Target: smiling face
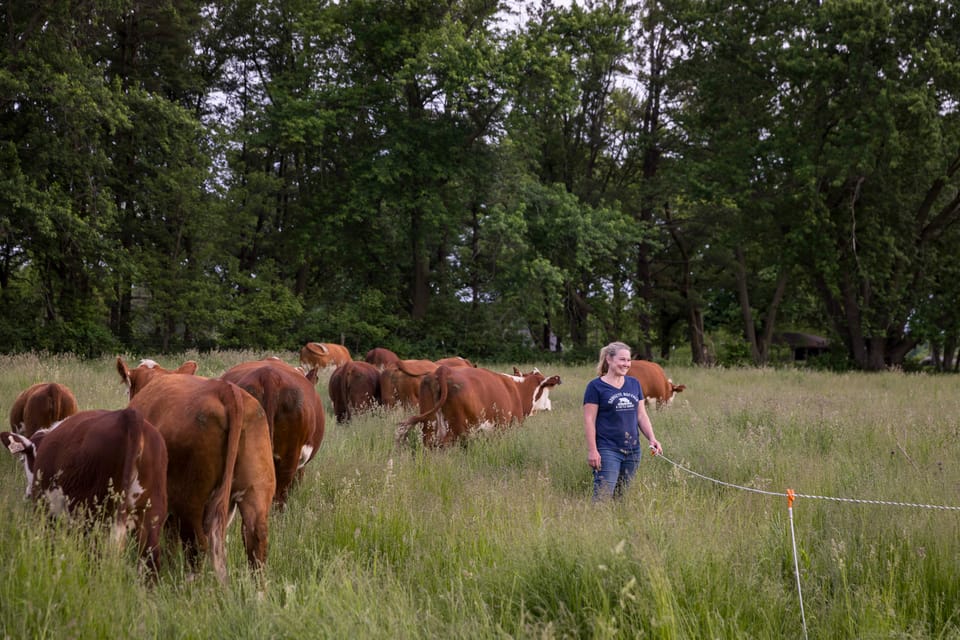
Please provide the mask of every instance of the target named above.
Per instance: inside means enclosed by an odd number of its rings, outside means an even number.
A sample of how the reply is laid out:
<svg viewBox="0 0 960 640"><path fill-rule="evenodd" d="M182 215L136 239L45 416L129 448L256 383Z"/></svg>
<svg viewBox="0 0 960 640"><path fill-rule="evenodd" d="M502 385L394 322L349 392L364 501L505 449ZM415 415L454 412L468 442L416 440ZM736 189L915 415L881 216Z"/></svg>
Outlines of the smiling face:
<svg viewBox="0 0 960 640"><path fill-rule="evenodd" d="M630 368L631 362L631 355L629 349L622 349L617 351L615 355L607 357L608 369L610 373L616 376L622 376L626 375Z"/></svg>

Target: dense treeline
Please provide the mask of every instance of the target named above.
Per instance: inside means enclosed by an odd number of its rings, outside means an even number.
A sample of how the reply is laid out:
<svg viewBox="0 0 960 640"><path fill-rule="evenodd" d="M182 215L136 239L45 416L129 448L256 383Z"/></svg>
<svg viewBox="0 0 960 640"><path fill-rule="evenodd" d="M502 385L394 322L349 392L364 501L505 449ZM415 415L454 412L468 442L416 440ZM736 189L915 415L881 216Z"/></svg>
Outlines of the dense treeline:
<svg viewBox="0 0 960 640"><path fill-rule="evenodd" d="M693 361L770 361L775 333L791 329L829 335L840 359L866 370L901 364L915 346L929 342L947 369L956 363L960 275L955 255L960 217L960 20L957 3L932 0L794 3L765 0L536 3L487 0L196 1L3 2L0 103L0 350L66 350L93 355L116 349L155 351L236 347L295 348L307 340L342 341L357 353L377 344L405 353L511 358L535 349L585 355L616 336L647 357L667 358L678 344Z"/></svg>

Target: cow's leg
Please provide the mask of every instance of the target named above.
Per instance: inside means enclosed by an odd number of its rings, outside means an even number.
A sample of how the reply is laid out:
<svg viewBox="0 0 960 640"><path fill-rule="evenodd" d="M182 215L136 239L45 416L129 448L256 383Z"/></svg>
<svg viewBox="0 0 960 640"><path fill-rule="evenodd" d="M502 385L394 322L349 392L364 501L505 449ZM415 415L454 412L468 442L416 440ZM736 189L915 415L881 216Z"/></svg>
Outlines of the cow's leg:
<svg viewBox="0 0 960 640"><path fill-rule="evenodd" d="M268 546L268 516L273 496L273 491L268 492L258 487L251 487L243 495L238 504L242 521L242 534L248 562L252 568L256 570L262 568L266 562Z"/></svg>
<svg viewBox="0 0 960 640"><path fill-rule="evenodd" d="M279 459L275 459L276 489L274 500L277 504L279 509L283 509L287 500L289 489L293 482L297 479L300 462L301 453L300 449L292 449L288 454Z"/></svg>

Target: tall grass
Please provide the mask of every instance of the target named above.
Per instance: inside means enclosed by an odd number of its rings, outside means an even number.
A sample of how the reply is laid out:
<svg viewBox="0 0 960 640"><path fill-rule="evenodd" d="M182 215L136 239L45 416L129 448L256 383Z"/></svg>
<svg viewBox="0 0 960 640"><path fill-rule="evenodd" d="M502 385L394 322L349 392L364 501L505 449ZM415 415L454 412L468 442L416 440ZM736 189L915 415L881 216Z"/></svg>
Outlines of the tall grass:
<svg viewBox="0 0 960 640"><path fill-rule="evenodd" d="M24 474L12 456L0 455L0 634L5 637L238 638L334 637L397 638L444 637L473 638L803 638L786 499L778 495L791 488L801 495L960 506L960 398L955 377L897 374L835 374L789 370L711 370L668 368L675 381L688 385L672 407L651 414L666 457L647 457L624 501L592 505L579 402L592 368L539 365L547 374L560 373L564 383L553 391L553 411L531 417L519 428L445 451L394 450L393 433L404 412L377 410L343 426L333 423L325 378L317 386L327 405L327 436L284 511L272 514L268 566L260 582L246 570L238 523L228 533L230 583L221 586L208 570L191 579L175 546L168 544L158 584L151 586L141 576L132 544L123 555L109 551L105 538L49 518L23 500ZM802 594L809 637L960 638L960 511L799 497L793 510ZM0 361L0 411L6 413L17 392L37 380L57 380L74 389L81 408L120 408L126 402L112 359L85 363L71 358L22 356ZM234 363L266 353L193 354L203 375L217 375ZM505 371L538 363L506 363L489 367ZM677 464L725 484L693 476Z"/></svg>

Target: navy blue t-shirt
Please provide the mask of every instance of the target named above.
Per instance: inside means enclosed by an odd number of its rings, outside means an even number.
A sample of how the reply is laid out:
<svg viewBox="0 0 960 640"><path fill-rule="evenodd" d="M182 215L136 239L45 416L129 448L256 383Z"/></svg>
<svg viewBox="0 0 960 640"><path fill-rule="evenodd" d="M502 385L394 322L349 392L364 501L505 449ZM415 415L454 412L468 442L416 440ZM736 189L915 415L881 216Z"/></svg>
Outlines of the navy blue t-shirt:
<svg viewBox="0 0 960 640"><path fill-rule="evenodd" d="M605 382L599 377L593 379L587 384L584 395L583 404L598 404L596 423L596 443L598 448L614 448L630 451L639 450L640 444L638 422L638 404L643 401L643 394L638 380L631 376L625 376L623 387L619 389Z"/></svg>

